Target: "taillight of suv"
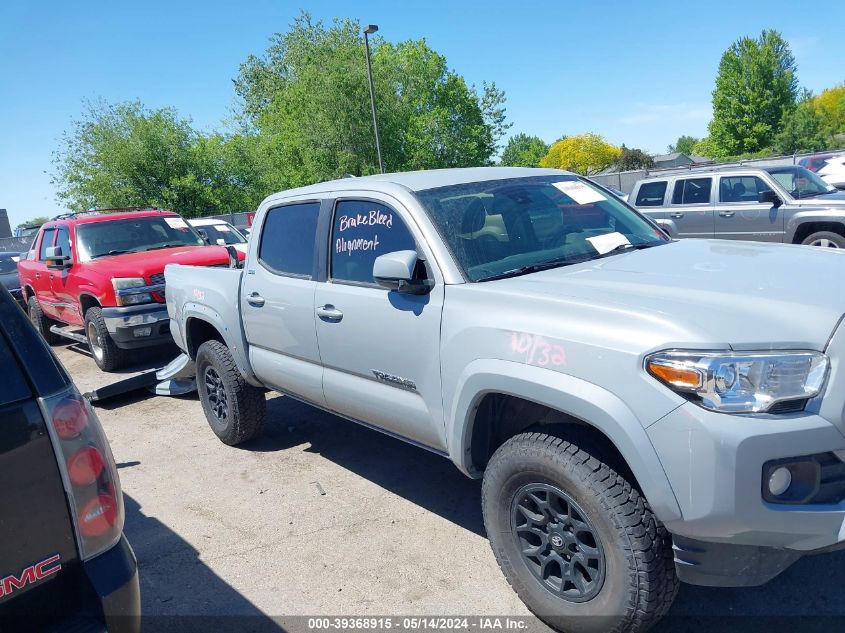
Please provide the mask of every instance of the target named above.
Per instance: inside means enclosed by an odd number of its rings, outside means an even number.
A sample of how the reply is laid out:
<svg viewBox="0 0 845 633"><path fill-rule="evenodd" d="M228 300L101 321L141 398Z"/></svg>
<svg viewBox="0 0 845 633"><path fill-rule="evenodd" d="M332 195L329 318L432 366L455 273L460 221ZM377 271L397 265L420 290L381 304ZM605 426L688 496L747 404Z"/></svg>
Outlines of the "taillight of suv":
<svg viewBox="0 0 845 633"><path fill-rule="evenodd" d="M120 539L124 521L123 501L116 466L103 430L95 414L88 404L73 387L43 400L49 431L59 463L77 536L77 541L81 559L87 560L110 548Z"/></svg>

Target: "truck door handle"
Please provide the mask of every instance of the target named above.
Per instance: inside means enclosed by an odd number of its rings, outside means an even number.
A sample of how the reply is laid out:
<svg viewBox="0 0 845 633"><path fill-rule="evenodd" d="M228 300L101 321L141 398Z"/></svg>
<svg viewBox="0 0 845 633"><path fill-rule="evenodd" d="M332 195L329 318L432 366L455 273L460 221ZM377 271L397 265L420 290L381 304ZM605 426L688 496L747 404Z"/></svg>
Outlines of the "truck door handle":
<svg viewBox="0 0 845 633"><path fill-rule="evenodd" d="M40 278L40 273L38 272L35 273L35 278L38 279Z"/></svg>
<svg viewBox="0 0 845 633"><path fill-rule="evenodd" d="M317 308L316 313L322 320L330 322L340 322L343 317L343 313L330 304L325 305Z"/></svg>
<svg viewBox="0 0 845 633"><path fill-rule="evenodd" d="M736 214L735 213L734 211L720 211L719 214L722 217L732 217Z"/></svg>
<svg viewBox="0 0 845 633"><path fill-rule="evenodd" d="M265 299L258 294L256 291L247 296L247 301L251 306L258 307L262 307L265 303Z"/></svg>
<svg viewBox="0 0 845 633"><path fill-rule="evenodd" d="M684 213L680 212L674 212L669 214L671 218L679 219L684 217Z"/></svg>

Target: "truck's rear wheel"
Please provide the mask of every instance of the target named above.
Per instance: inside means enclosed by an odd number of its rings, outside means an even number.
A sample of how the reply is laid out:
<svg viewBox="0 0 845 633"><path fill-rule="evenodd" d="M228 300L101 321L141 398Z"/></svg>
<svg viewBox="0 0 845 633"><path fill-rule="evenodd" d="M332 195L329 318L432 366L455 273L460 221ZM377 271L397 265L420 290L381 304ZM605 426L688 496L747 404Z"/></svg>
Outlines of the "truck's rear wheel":
<svg viewBox="0 0 845 633"><path fill-rule="evenodd" d="M643 631L658 620L670 607L678 588L669 535L653 514L644 498L625 478L596 456L599 452L545 433L524 433L511 438L494 453L485 472L482 490L484 521L492 549L507 580L529 608L548 624L563 631Z"/></svg>
<svg viewBox="0 0 845 633"><path fill-rule="evenodd" d="M127 362L127 352L116 345L107 329L101 307L91 307L85 313L84 323L85 333L92 356L95 362L100 369L107 372L114 371L124 366Z"/></svg>
<svg viewBox="0 0 845 633"><path fill-rule="evenodd" d="M228 348L222 343L216 340L210 340L202 344L198 349L196 359L197 375L196 382L203 410L211 429L223 443L234 446L259 435L263 430L266 407L264 391L247 383L240 373Z"/></svg>
<svg viewBox="0 0 845 633"><path fill-rule="evenodd" d="M55 344L58 338L54 333L50 331L50 328L55 322L45 316L35 296L30 296L27 302L29 319L35 328L42 336L49 345Z"/></svg>

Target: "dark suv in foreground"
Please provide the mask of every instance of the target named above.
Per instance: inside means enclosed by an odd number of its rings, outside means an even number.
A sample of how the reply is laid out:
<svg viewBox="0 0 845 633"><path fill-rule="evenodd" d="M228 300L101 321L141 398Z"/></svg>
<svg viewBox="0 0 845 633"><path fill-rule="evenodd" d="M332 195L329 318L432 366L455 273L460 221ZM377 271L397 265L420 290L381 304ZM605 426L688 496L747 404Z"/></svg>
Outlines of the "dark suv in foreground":
<svg viewBox="0 0 845 633"><path fill-rule="evenodd" d="M140 597L136 558L123 533L124 507L116 466L99 420L48 347L6 290L0 287L0 365L4 374L0 388L0 631L104 631L134 633L140 629Z"/></svg>

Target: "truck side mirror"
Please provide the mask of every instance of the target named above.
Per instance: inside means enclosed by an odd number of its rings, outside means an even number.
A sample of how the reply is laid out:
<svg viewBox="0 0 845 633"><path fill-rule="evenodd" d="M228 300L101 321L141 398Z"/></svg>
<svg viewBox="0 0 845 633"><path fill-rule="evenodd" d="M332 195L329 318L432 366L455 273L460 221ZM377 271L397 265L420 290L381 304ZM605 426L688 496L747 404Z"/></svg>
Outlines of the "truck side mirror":
<svg viewBox="0 0 845 633"><path fill-rule="evenodd" d="M216 244L220 246L226 246L226 243L224 239L223 238L219 238L216 240Z"/></svg>
<svg viewBox="0 0 845 633"><path fill-rule="evenodd" d="M202 229L197 229L197 231L200 236L206 244L211 244L210 240L206 231Z"/></svg>
<svg viewBox="0 0 845 633"><path fill-rule="evenodd" d="M433 287L434 283L432 279L420 279L415 274L419 260L416 251L409 250L387 253L376 258L373 267L373 277L376 283L383 287L405 294L414 294L419 295L428 294Z"/></svg>
<svg viewBox="0 0 845 633"><path fill-rule="evenodd" d="M54 268L61 269L70 267L71 263L71 259L70 255L64 255L62 251L63 250L61 246L53 246L46 249L45 261L48 268Z"/></svg>
<svg viewBox="0 0 845 633"><path fill-rule="evenodd" d="M780 206L782 203L782 201L775 191L771 190L766 190L758 192L758 202L761 203L770 204L776 207Z"/></svg>

